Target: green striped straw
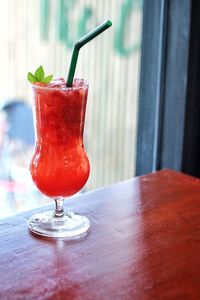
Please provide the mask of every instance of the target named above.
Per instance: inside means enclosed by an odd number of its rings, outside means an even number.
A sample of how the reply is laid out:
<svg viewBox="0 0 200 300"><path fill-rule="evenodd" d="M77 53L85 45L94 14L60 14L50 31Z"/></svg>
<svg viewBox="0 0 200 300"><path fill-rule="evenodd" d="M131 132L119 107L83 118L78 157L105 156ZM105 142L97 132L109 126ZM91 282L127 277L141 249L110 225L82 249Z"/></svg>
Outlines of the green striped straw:
<svg viewBox="0 0 200 300"><path fill-rule="evenodd" d="M79 50L87 43L100 34L107 29L112 25L112 21L108 20L97 27L90 32L86 35L76 42L73 48L72 56L70 66L67 80L66 87L71 87L72 85L76 67L79 53Z"/></svg>

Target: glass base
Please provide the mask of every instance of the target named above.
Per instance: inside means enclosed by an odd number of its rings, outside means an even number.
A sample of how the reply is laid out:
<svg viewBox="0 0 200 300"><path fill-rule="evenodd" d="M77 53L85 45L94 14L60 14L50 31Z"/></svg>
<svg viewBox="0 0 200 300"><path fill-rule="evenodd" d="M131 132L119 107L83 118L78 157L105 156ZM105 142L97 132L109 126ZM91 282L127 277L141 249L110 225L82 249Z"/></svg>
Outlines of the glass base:
<svg viewBox="0 0 200 300"><path fill-rule="evenodd" d="M30 230L34 233L42 236L51 237L74 237L78 235L82 235L83 233L87 232L90 226L90 222L88 218L84 216L71 212L67 212L62 216L58 217L53 214L55 213L51 211L47 211L47 212L37 214L32 216L27 223Z"/></svg>

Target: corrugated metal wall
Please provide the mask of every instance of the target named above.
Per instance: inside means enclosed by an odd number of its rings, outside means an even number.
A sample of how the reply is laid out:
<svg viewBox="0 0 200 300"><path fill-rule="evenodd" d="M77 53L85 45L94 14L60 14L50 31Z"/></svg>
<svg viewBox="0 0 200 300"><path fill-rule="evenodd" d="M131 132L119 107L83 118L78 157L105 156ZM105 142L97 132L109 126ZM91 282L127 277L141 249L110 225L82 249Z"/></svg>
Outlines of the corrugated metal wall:
<svg viewBox="0 0 200 300"><path fill-rule="evenodd" d="M114 23L111 28L81 49L76 73L76 77L83 77L87 79L90 85L86 119L85 136L85 144L91 163L91 174L86 189L91 189L129 178L134 175L138 88L140 53L142 8L140 0L104 0L100 1L94 0L16 0L8 0L3 2L3 6L0 14L1 48L0 63L1 67L0 78L0 93L1 101L14 97L23 98L26 102L31 102L30 88L26 78L27 71L34 71L41 63L48 74L52 73L56 76L62 76L66 77L68 70L72 51L71 46L79 37L107 19L111 19Z"/></svg>

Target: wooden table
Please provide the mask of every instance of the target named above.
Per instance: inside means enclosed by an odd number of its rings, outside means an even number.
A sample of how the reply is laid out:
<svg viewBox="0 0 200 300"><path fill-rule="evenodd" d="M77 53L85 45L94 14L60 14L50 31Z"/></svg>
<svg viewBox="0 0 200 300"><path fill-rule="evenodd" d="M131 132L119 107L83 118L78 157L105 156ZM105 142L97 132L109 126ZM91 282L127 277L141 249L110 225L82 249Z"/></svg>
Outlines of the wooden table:
<svg viewBox="0 0 200 300"><path fill-rule="evenodd" d="M90 218L92 224L90 233L79 240L56 240L45 238L39 238L29 232L26 225L26 221L33 212L31 211L9 218L0 221L0 299L22 300L31 299L35 300L44 299L52 299L111 300L126 299L137 300L150 299L154 300L181 299L200 299L200 180L172 171L164 170L159 172L136 178L105 188L79 196L65 202L68 207L86 215Z"/></svg>

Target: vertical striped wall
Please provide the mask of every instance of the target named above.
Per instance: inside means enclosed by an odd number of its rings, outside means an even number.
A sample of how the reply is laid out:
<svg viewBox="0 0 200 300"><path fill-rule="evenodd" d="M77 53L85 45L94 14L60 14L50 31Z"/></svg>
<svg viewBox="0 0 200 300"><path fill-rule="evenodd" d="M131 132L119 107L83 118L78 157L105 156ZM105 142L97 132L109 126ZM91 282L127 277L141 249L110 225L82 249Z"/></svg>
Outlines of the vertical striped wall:
<svg viewBox="0 0 200 300"><path fill-rule="evenodd" d="M74 42L82 31L88 31L107 19L111 19L114 24L111 28L81 49L76 73L76 77L85 77L90 83L85 130L85 146L91 162L91 174L87 186L88 190L129 178L134 175L137 113L138 86L140 57L141 27L142 10L140 0L73 0L33 0L5 0L0 13L1 47L0 63L1 67L0 78L0 100L3 101L8 98L19 97L31 103L30 88L25 76L28 71L32 71L42 63L47 73L52 73L56 76L66 76L69 65L72 50L70 44ZM67 36L64 36L66 22L68 27Z"/></svg>

